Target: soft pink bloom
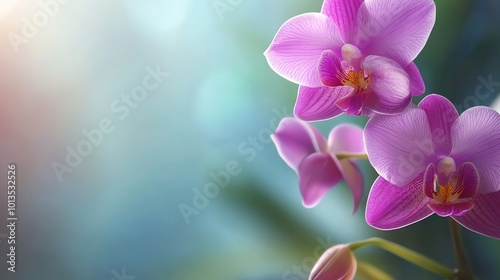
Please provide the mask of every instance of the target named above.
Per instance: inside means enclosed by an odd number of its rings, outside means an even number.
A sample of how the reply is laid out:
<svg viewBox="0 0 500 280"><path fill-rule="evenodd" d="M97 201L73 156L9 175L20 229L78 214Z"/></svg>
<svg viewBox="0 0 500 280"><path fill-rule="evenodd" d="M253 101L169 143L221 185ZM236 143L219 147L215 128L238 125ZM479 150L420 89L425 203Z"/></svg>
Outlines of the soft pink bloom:
<svg viewBox="0 0 500 280"><path fill-rule="evenodd" d="M347 245L341 244L332 247L325 251L319 259L313 268L309 277L309 280L349 280L354 279L357 267L357 263L356 259L354 255Z"/></svg>
<svg viewBox="0 0 500 280"><path fill-rule="evenodd" d="M285 78L300 85L295 110L296 117L308 121L322 120L334 117L344 112L355 115L394 114L402 112L411 100L411 96L422 94L425 90L424 83L418 69L413 61L425 45L435 21L435 5L433 0L325 0L320 13L307 13L291 18L280 28L271 44L265 53L267 60L272 69Z"/></svg>
<svg viewBox="0 0 500 280"><path fill-rule="evenodd" d="M281 157L299 175L299 184L304 206L311 207L317 205L327 191L344 179L351 190L354 198L354 211L358 208L363 192L363 177L353 158L336 158L340 154L348 154L361 155L365 154L362 129L354 125L344 124L335 127L330 133L328 142L315 127L303 121L292 118L284 118L280 123L275 133L271 136Z"/></svg>
<svg viewBox="0 0 500 280"><path fill-rule="evenodd" d="M470 230L495 238L500 238L500 114L491 108L479 106L467 110L459 116L452 103L442 96L432 94L423 99L417 108L410 108L398 116L377 116L369 120L364 132L368 156L371 163L380 176L373 185L368 198L366 213L366 221L373 227L385 230L396 229L416 222L434 213L440 216L452 218Z"/></svg>

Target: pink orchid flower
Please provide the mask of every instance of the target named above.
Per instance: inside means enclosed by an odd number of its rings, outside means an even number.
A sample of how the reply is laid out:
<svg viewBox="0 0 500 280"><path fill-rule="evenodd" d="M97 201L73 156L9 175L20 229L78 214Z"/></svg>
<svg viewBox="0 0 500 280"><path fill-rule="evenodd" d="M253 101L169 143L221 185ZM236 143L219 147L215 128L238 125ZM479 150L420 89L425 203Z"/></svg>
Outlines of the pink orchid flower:
<svg viewBox="0 0 500 280"><path fill-rule="evenodd" d="M294 118L284 118L280 123L276 131L271 137L281 157L299 175L299 184L304 206L313 207L318 204L327 191L344 179L351 190L354 198L354 212L358 208L363 192L364 185L362 175L355 163L354 157L365 154L362 129L353 125L343 124L336 127L331 131L327 141L317 129L308 123Z"/></svg>
<svg viewBox="0 0 500 280"><path fill-rule="evenodd" d="M500 114L491 108L479 106L467 110L459 116L452 103L442 96L433 94L423 99L417 108L410 108L398 116L377 116L369 120L364 132L368 156L371 163L380 176L373 185L368 198L366 213L366 221L373 227L384 230L397 229L416 222L435 213L440 216L452 218L465 227L475 232L495 238L500 238Z"/></svg>
<svg viewBox="0 0 500 280"><path fill-rule="evenodd" d="M426 89L418 69L413 61L423 48L429 36L435 21L435 5L433 0L325 0L320 13L307 13L289 19L279 30L265 54L270 67L281 76L299 85L298 95L294 111L296 117L308 121L314 121L332 118L344 112L351 115L396 114L402 112L411 101L411 96L422 94Z"/></svg>

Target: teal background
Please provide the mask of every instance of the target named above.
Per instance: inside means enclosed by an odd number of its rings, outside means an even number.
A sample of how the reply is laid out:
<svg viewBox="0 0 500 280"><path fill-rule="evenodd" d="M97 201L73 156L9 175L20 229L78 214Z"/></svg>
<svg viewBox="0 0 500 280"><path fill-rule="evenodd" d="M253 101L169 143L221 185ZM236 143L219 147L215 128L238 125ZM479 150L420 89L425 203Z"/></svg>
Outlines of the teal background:
<svg viewBox="0 0 500 280"><path fill-rule="evenodd" d="M398 242L453 267L454 262L447 220L433 217L400 230L383 232L370 228L364 220L364 205L352 215L352 197L344 184L337 185L313 210L302 207L296 176L279 157L269 137L279 118L292 113L298 87L272 72L262 54L278 29L287 19L302 13L319 11L323 1L274 0L268 1L123 0L97 1L68 0L16 51L9 38L10 33L21 34L25 21L43 10L37 1L2 0L0 7L0 157L1 164L0 225L6 223L6 176L8 163L17 163L17 270L15 274L6 271L6 226L0 226L0 279L83 280L133 280L165 279L172 280L244 280L305 279L317 256L328 246L378 236ZM500 4L495 1L438 1L436 25L426 47L416 61L426 82L426 93L439 93L448 97L462 110L474 105L489 105L498 95L498 87L475 94L481 78L500 81ZM464 243L478 279L499 279L500 242L463 230ZM355 252L358 259L376 265L397 279L441 279L377 248L367 247ZM65 164L68 148L75 149L87 137L81 132L97 129L103 120L109 120L114 129L103 137L71 172L64 173L60 182L53 168L54 162ZM113 104L123 106L122 95L127 95L148 76L147 66L169 74L125 115L113 109ZM196 193L214 181L211 175L228 169L233 172L226 187L205 201L197 199L204 206L185 218L179 208L192 207ZM364 118L342 117L316 124L325 135L339 122L365 123ZM363 162L367 191L376 176L367 163Z"/></svg>

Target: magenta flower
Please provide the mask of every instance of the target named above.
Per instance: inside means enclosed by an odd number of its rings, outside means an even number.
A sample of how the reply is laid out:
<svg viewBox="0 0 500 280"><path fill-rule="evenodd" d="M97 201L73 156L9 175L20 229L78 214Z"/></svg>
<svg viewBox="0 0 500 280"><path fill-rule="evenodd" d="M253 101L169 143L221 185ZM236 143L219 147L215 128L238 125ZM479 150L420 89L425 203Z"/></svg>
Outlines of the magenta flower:
<svg viewBox="0 0 500 280"><path fill-rule="evenodd" d="M413 61L425 45L435 21L435 5L433 0L409 0L405 1L393 0L325 0L320 13L307 13L292 18L283 24L265 54L268 62L272 69L285 78L300 85L294 112L297 118L308 121L322 120L334 117L344 112L348 114L370 116L374 113L387 114L401 113L411 101L411 95L419 95L425 91L424 81Z"/></svg>
<svg viewBox="0 0 500 280"><path fill-rule="evenodd" d="M304 121L292 118L284 118L280 123L275 133L271 136L281 157L299 175L299 184L304 206L313 207L318 204L327 191L344 179L351 190L354 198L354 212L358 208L363 192L363 177L355 162L354 157L361 157L366 154L363 141L362 129L353 125L343 124L336 127L331 131L327 142L317 129Z"/></svg>
<svg viewBox="0 0 500 280"><path fill-rule="evenodd" d="M332 247L325 251L313 268L309 277L309 280L353 280L356 273L357 267L357 262L355 257L348 245L341 244Z"/></svg>
<svg viewBox="0 0 500 280"><path fill-rule="evenodd" d="M377 116L369 120L365 129L365 140L369 160L380 176L374 183L369 195L366 213L366 221L373 227L385 230L396 229L416 222L434 213L442 217L450 216L465 227L475 232L500 239L500 114L494 110L486 107L476 107L466 110L460 117L453 105L444 97L433 94L424 98L417 108L409 108L399 116Z"/></svg>

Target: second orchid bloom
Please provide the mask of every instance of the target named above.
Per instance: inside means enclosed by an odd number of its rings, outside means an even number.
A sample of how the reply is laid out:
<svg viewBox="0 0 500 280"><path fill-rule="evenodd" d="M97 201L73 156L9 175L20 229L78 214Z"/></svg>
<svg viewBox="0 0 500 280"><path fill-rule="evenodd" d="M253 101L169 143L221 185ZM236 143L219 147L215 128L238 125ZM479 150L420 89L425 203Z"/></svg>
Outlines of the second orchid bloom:
<svg viewBox="0 0 500 280"><path fill-rule="evenodd" d="M292 118L283 118L272 138L281 157L299 175L299 184L304 206L309 207L315 206L330 189L344 179L352 192L354 199L354 212L358 207L363 194L363 177L355 162L356 158L362 158L366 156L363 140L363 130L355 125L343 124L336 127L331 131L327 141L315 127L303 121Z"/></svg>
<svg viewBox="0 0 500 280"><path fill-rule="evenodd" d="M387 230L400 228L418 221L434 213L440 216L450 217L470 230L495 238L500 238L500 114L489 107L475 107L467 110L460 116L451 102L442 96L433 94L423 99L417 108L410 108L400 115L394 116L378 116L370 119L365 128L365 143L370 162L380 176L373 185L368 198L366 216L367 222L375 228Z"/></svg>

